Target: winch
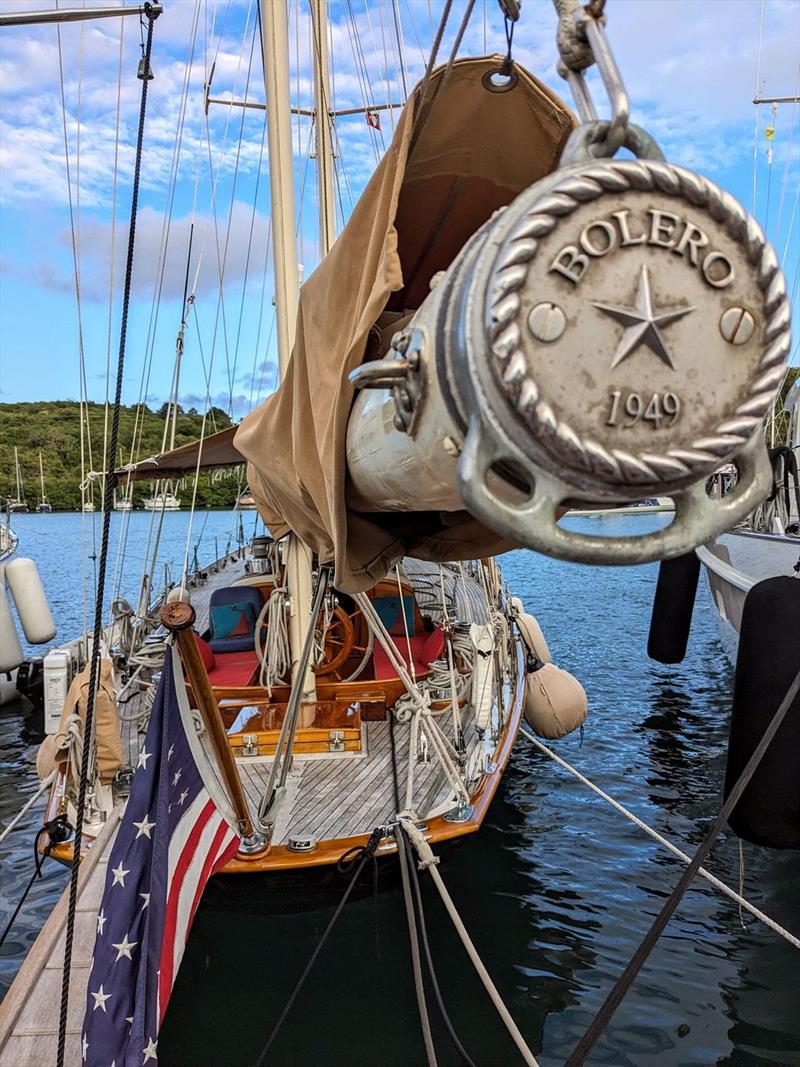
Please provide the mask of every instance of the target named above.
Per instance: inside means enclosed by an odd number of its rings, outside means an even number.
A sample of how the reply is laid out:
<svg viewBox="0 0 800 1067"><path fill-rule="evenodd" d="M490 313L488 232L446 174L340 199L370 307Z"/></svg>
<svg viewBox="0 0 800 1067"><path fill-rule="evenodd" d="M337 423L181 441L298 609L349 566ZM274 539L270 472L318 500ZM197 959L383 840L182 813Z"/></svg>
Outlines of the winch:
<svg viewBox="0 0 800 1067"><path fill-rule="evenodd" d="M494 215L466 244L384 359L360 366L352 378L358 386L384 391L358 396L351 424L376 447L347 450L354 505L367 500L371 510L467 509L484 524L516 543L559 557L594 563L633 563L680 555L739 521L764 499L771 479L761 424L783 380L790 344L790 309L777 257L756 222L735 199L707 178L666 161L653 138L628 121L628 102L604 32L602 17L581 10L576 30L591 47L613 106L611 122L598 122L581 71L567 69L583 120L570 137L557 170ZM559 510L580 501L629 503L655 496L673 498L675 519L663 530L633 537L592 537L558 525ZM705 479L725 463L734 463L738 475L732 492L720 500L707 496ZM615 158L622 147L634 158Z"/></svg>

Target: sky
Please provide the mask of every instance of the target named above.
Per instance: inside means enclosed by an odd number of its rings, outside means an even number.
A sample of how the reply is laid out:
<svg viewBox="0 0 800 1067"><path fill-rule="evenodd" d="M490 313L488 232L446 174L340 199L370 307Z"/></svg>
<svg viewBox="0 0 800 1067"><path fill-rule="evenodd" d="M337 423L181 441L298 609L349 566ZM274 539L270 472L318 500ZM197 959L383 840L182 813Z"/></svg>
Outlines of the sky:
<svg viewBox="0 0 800 1067"><path fill-rule="evenodd" d="M179 391L183 407L220 406L238 419L274 389L276 375L269 232L269 165L262 111L212 104L205 114L203 89L213 65L212 97L264 101L255 4L247 0L164 0L164 13L155 23L144 149L123 399L159 407L170 394L186 282L194 299L187 319ZM115 370L141 81L135 76L142 49L139 19L135 16L71 24L0 28L0 402L64 399L104 400ZM756 215L783 259L796 316L800 239L800 105L753 108L753 95L797 95L800 85L800 0L607 0L607 32L631 97L633 119L655 136L669 160L700 171L731 191ZM336 109L399 101L422 74L443 0L334 0L329 4L333 104ZM337 123L339 216L346 216L391 137L391 112L381 112L381 131L371 130L361 114ZM568 88L556 73L555 16L551 0L524 0L514 39L514 57L571 103ZM294 130L299 257L306 277L318 260L315 181L308 119L297 117ZM308 0L288 0L293 105L308 109L313 101ZM504 25L496 0L477 0L460 55L505 51ZM0 12L54 7L53 0L0 0ZM440 55L447 55L466 0L456 0ZM601 115L605 112L602 87L590 78Z"/></svg>

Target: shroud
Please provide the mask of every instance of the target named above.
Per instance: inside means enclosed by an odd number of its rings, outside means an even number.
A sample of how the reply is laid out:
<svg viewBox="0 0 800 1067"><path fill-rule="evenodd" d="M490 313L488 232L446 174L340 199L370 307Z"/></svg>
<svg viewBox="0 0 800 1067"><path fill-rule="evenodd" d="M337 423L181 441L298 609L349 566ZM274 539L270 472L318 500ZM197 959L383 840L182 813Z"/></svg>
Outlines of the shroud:
<svg viewBox="0 0 800 1067"><path fill-rule="evenodd" d="M404 554L440 562L490 555L513 547L464 511L399 514L357 511L348 507L345 448L347 425L355 391L347 375L364 360L382 356L395 329L409 319L428 294L432 275L448 267L465 243L496 210L509 204L521 191L554 170L576 120L564 103L534 76L515 64L518 82L506 92L490 91L481 80L501 66L498 56L457 60L448 77L444 66L434 71L426 90L422 82L411 95L401 115L392 142L333 247L301 289L295 346L281 387L240 424L234 445L248 460L248 482L262 517L275 538L292 531L325 561L335 563L335 587L350 594L373 586Z"/></svg>

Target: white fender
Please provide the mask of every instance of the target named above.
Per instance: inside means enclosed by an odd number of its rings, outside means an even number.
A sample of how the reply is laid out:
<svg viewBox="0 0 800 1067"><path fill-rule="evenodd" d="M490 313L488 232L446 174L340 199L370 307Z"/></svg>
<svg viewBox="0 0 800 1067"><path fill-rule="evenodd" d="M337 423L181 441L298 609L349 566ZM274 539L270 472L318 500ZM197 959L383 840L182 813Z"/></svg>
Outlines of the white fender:
<svg viewBox="0 0 800 1067"><path fill-rule="evenodd" d="M573 675L549 662L539 669L527 674L525 680L524 715L527 722L538 736L553 740L561 738L581 726L587 717L588 701L582 685Z"/></svg>
<svg viewBox="0 0 800 1067"><path fill-rule="evenodd" d="M5 583L5 567L0 565L0 673L8 672L17 667L23 662L24 657L14 621L12 616ZM10 698L6 692L6 698Z"/></svg>
<svg viewBox="0 0 800 1067"><path fill-rule="evenodd" d="M45 644L55 637L56 629L41 580L36 565L31 559L17 558L6 565L6 577L26 639L31 644Z"/></svg>
<svg viewBox="0 0 800 1067"><path fill-rule="evenodd" d="M511 603L516 623L526 649L531 652L543 663L552 663L552 657L541 627L536 618L532 615L524 611L524 607L520 598L512 597Z"/></svg>
<svg viewBox="0 0 800 1067"><path fill-rule="evenodd" d="M494 636L491 626L473 623L470 627L469 636L474 649L471 689L471 697L475 713L476 725L485 731L490 724L495 695L494 688Z"/></svg>

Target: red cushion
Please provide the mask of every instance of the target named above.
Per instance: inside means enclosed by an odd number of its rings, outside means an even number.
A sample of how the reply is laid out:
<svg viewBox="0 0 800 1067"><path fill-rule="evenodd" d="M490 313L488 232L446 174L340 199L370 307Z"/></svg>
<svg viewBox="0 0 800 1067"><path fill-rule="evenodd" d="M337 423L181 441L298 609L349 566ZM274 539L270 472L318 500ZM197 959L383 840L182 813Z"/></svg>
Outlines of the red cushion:
<svg viewBox="0 0 800 1067"><path fill-rule="evenodd" d="M195 631L194 634L196 643L200 653L203 664L207 672L212 671L215 665L215 654L206 641Z"/></svg>
<svg viewBox="0 0 800 1067"><path fill-rule="evenodd" d="M227 653L216 653L214 670L209 671L209 680L213 686L226 687L247 686L256 682L259 669L258 655L253 650Z"/></svg>
<svg viewBox="0 0 800 1067"><path fill-rule="evenodd" d="M441 657L445 646L445 636L442 628L435 628L426 638L425 643L421 652L421 657L426 664L428 664Z"/></svg>
<svg viewBox="0 0 800 1067"><path fill-rule="evenodd" d="M408 649L410 645L411 655L415 673L419 675L427 673L431 661L440 656L444 643L444 635L440 628L431 633L421 633L409 638L396 636L392 638L402 660L408 669L409 663ZM376 640L374 647L373 659L375 676L378 680L397 677L396 671L382 645Z"/></svg>

